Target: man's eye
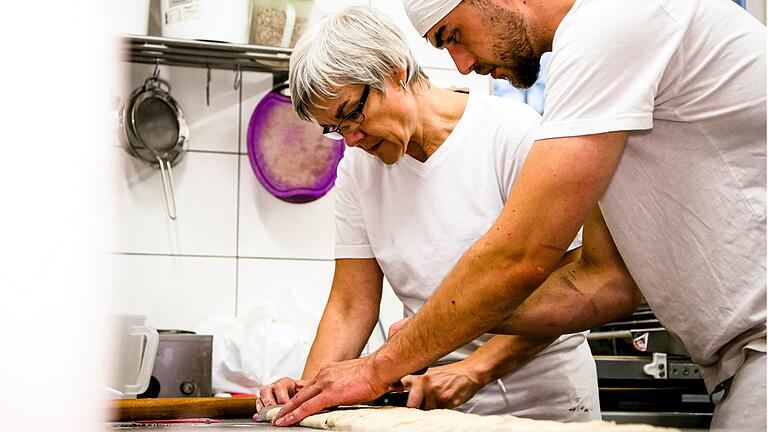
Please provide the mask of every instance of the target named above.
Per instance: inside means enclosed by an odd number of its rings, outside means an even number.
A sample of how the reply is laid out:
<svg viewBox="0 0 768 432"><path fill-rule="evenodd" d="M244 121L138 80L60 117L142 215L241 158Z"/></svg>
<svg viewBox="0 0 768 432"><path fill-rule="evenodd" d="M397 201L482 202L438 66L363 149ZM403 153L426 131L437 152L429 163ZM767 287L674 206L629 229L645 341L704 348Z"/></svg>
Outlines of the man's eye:
<svg viewBox="0 0 768 432"><path fill-rule="evenodd" d="M446 43L449 44L454 43L458 43L458 41L454 34L453 34L447 38Z"/></svg>

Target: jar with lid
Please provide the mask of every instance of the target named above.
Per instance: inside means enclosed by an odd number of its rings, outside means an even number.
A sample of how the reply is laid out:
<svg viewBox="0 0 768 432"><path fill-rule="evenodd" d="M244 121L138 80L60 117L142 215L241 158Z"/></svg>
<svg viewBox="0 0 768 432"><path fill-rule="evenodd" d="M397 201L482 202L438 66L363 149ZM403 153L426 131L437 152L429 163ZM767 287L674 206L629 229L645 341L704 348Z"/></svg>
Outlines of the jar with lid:
<svg viewBox="0 0 768 432"><path fill-rule="evenodd" d="M251 22L249 43L253 44L288 48L293 47L303 31L309 17L314 0L251 0Z"/></svg>

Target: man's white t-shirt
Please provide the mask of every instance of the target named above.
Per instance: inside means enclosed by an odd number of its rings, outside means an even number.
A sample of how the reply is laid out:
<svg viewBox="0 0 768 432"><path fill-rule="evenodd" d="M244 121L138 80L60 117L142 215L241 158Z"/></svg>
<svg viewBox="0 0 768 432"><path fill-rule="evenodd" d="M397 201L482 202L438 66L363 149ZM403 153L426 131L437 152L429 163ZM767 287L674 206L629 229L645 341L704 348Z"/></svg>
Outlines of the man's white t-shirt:
<svg viewBox="0 0 768 432"><path fill-rule="evenodd" d="M743 346L765 352L766 291L766 200L766 28L730 0L577 0L555 32L549 68L543 122L536 139L585 135L624 130L631 131L619 166L600 203L604 217L623 259L657 317L668 330L680 337L694 360L701 365L709 390L734 374L741 364Z"/></svg>
<svg viewBox="0 0 768 432"><path fill-rule="evenodd" d="M405 317L416 314L467 249L490 228L502 210L508 195L529 151L540 116L527 105L496 97L471 93L465 111L446 141L423 164L407 155L393 165L388 165L359 149L349 149L340 163L336 183L336 258L375 258L398 298L403 302ZM572 383L588 392L596 388L593 363L588 348L583 347L585 353L573 354L570 361L576 370L562 372L571 377L552 383L552 387L564 387ZM573 350L585 342L585 334L563 335L542 353ZM493 335L485 335L441 359L438 364L462 360ZM538 396L547 394L545 381L535 382L536 376L524 377L525 371L506 384L511 389L530 380L530 387L539 387ZM531 371L558 368L560 363L553 361L549 364L533 365ZM569 248L573 249L581 246L581 232ZM555 401L540 401L541 409L546 410L546 406ZM513 397L495 392L497 399ZM594 394L594 411L600 411Z"/></svg>

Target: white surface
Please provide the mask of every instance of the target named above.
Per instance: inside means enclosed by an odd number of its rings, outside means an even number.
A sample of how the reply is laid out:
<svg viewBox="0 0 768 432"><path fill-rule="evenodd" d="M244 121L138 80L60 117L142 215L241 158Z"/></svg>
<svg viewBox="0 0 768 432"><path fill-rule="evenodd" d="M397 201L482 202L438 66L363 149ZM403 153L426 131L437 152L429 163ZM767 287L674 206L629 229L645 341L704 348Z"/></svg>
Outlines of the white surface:
<svg viewBox="0 0 768 432"><path fill-rule="evenodd" d="M229 154L188 152L179 164L173 168L176 206L178 218L173 222L166 216L159 170L129 155L120 148L112 148L118 161L118 168L123 175L115 186L114 198L119 226L112 251L119 252L235 256L236 241L237 193L237 155Z"/></svg>
<svg viewBox="0 0 768 432"><path fill-rule="evenodd" d="M291 300L298 294L301 309L313 311L306 315L294 316L295 321L314 335L321 316L326 304L332 281L334 265L334 261L271 260L257 259L239 259L239 270L238 314L242 314L256 305L275 305L289 312L294 310ZM402 303L397 299L387 281L385 281L380 312L380 316L385 334L391 324L402 318ZM384 340L380 330L375 328L364 353L369 353L380 347Z"/></svg>
<svg viewBox="0 0 768 432"><path fill-rule="evenodd" d="M766 0L746 0L746 9L757 19L765 25L766 23Z"/></svg>
<svg viewBox="0 0 768 432"><path fill-rule="evenodd" d="M490 94L490 88L491 82L488 76L479 75L473 72L467 75L461 75L458 71L454 70L430 68L425 68L425 72L429 77L431 82L440 87L448 88L451 87L468 87L471 92L475 92L483 94Z"/></svg>
<svg viewBox="0 0 768 432"><path fill-rule="evenodd" d="M214 258L112 255L111 259L114 269L112 284L113 288L113 313L147 315L147 325L162 329L190 329L209 314L216 313L234 314L235 306L235 290L236 260L232 258Z"/></svg>
<svg viewBox="0 0 768 432"><path fill-rule="evenodd" d="M271 257L329 259L333 259L333 207L335 188L331 189L326 195L310 203L298 204L289 203L278 199L264 189L253 172L247 156L241 156L240 222L240 236L239 255L247 257Z"/></svg>
<svg viewBox="0 0 768 432"><path fill-rule="evenodd" d="M447 50L439 50L431 46L428 41L419 35L410 22L405 12L402 1L396 0L371 0L369 5L386 14L406 35L411 48L419 63L422 67L441 68L455 70L455 66Z"/></svg>
<svg viewBox="0 0 768 432"><path fill-rule="evenodd" d="M361 5L369 5L369 0L315 0L307 24L309 28L322 18L350 6Z"/></svg>
<svg viewBox="0 0 768 432"><path fill-rule="evenodd" d="M103 113L107 111L109 79L118 73L112 62L103 1L73 1L5 2L0 17L0 39L24 43L4 43L3 52L7 56L0 76L5 84L0 105L4 118L0 133L0 141L6 143L0 163L0 186L4 211L0 215L0 236L4 253L0 282L0 326L3 330L0 381L4 390L0 395L1 428L4 432L55 431L66 432L99 431L101 379L105 374L104 321L98 312L104 310L109 287L105 280L108 269L103 260L102 243L109 233L106 186L108 179L104 141L109 140ZM81 54L76 61L66 43L76 41Z"/></svg>
<svg viewBox="0 0 768 432"><path fill-rule="evenodd" d="M249 0L189 0L177 5L171 5L170 0L161 0L161 31L163 36L168 37L220 41L247 44L250 21L249 13Z"/></svg>
<svg viewBox="0 0 768 432"><path fill-rule="evenodd" d="M388 332L390 326L395 322L403 318L404 318L403 307L402 303L395 294L388 280L385 277L382 295L382 299L380 309L380 318L383 324L385 333Z"/></svg>
<svg viewBox="0 0 768 432"><path fill-rule="evenodd" d="M148 35L149 12L150 0L112 0L107 3L107 8L111 22L110 29L117 34L125 34Z"/></svg>
<svg viewBox="0 0 768 432"><path fill-rule="evenodd" d="M334 264L332 261L317 261L254 259L239 259L239 270L238 313L243 312L256 305L267 304L277 305L289 311L292 307L293 300L297 300L301 310L309 310L314 311L300 318L314 332L326 303L332 281Z"/></svg>

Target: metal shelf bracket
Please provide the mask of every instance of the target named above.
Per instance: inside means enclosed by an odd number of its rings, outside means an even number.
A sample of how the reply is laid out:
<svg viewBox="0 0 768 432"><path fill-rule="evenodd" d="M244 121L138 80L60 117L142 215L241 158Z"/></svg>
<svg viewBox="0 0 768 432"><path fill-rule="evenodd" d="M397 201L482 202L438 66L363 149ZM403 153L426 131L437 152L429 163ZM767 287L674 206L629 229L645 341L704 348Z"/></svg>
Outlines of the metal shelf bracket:
<svg viewBox="0 0 768 432"><path fill-rule="evenodd" d="M643 366L644 373L656 379L667 379L668 375L667 370L667 353L653 353L652 362L647 364Z"/></svg>

